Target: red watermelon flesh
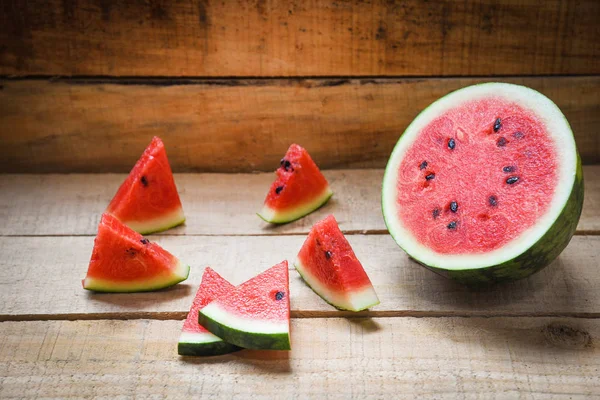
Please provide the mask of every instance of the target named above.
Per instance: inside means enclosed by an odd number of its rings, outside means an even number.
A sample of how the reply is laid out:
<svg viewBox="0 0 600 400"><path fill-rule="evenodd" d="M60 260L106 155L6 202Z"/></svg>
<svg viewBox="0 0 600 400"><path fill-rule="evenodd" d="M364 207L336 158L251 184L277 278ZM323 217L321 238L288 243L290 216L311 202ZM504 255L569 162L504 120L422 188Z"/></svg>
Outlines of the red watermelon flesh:
<svg viewBox="0 0 600 400"><path fill-rule="evenodd" d="M207 267L204 272L201 283L199 287L190 310L184 323L178 346L178 354L183 355L210 355L223 354L240 349L238 347L225 342L220 338L211 333L198 323L198 315L199 309L203 308L214 299L234 289L234 286L209 267Z"/></svg>
<svg viewBox="0 0 600 400"><path fill-rule="evenodd" d="M189 272L189 266L181 263L178 259L155 243L150 241L131 229L109 214L104 213L101 219L86 277L82 282L84 288L89 290L105 292L134 292L155 290L168 287L187 279Z"/></svg>
<svg viewBox="0 0 600 400"><path fill-rule="evenodd" d="M298 271L307 284L320 296L326 301L338 308L354 311L360 311L380 303L368 276L347 240L341 231L333 215L330 215L313 226L298 255L295 266Z"/></svg>
<svg viewBox="0 0 600 400"><path fill-rule="evenodd" d="M480 253L498 249L534 225L540 215L547 211L554 194L558 170L555 146L544 125L532 112L506 100L498 98L485 98L465 103L444 113L424 127L407 152L398 170L398 202L399 218L419 242L441 254Z"/></svg>
<svg viewBox="0 0 600 400"><path fill-rule="evenodd" d="M183 223L185 219L181 203L167 157L164 145L160 138L154 137L110 203L106 211L134 230L142 234L147 234L165 230Z"/></svg>
<svg viewBox="0 0 600 400"><path fill-rule="evenodd" d="M199 322L211 332L226 341L244 348L282 350L290 349L289 333L290 313L289 284L289 274L287 261L283 261L226 293L221 295L199 311Z"/></svg>
<svg viewBox="0 0 600 400"><path fill-rule="evenodd" d="M266 221L273 223L283 223L292 221L310 213L321 206L331 197L332 193L327 181L306 150L297 144L292 144L283 158L280 162L280 166L276 171L277 178L273 183L266 197L262 211L258 215Z"/></svg>

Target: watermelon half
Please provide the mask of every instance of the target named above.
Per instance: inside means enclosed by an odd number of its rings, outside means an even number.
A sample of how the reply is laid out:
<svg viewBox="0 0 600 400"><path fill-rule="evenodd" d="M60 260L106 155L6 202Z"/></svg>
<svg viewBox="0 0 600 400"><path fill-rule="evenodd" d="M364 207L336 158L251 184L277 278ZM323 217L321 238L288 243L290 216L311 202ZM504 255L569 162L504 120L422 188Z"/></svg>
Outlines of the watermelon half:
<svg viewBox="0 0 600 400"><path fill-rule="evenodd" d="M220 338L211 333L198 323L198 311L216 298L236 288L208 266L204 272L200 286L197 292L190 310L184 323L178 344L178 355L203 356L224 354L239 350L240 348L224 341Z"/></svg>
<svg viewBox="0 0 600 400"><path fill-rule="evenodd" d="M123 224L113 216L105 213L101 219L86 277L82 282L84 289L102 292L135 292L150 291L169 287L187 279L190 267L182 263L175 257L155 243L151 242L138 233Z"/></svg>
<svg viewBox="0 0 600 400"><path fill-rule="evenodd" d="M237 287L229 290L218 297L199 311L199 323L211 332L226 341L241 347L253 349L290 350L289 330L290 314L288 262L283 261Z"/></svg>
<svg viewBox="0 0 600 400"><path fill-rule="evenodd" d="M546 266L566 247L575 231L581 212L584 192L581 163L570 126L558 107L545 96L529 88L506 83L487 83L464 88L441 98L419 114L402 135L392 153L385 172L382 191L382 210L389 232L400 246L416 261L443 275L468 284L493 283L524 278Z"/></svg>
<svg viewBox="0 0 600 400"><path fill-rule="evenodd" d="M325 204L333 194L327 181L306 150L297 144L292 144L283 158L280 162L280 166L276 171L276 179L271 186L265 200L263 208L258 214L264 221L277 224L291 222L308 214Z"/></svg>
<svg viewBox="0 0 600 400"><path fill-rule="evenodd" d="M137 232L147 234L166 230L181 224L185 221L182 206L167 157L164 145L160 138L154 137L151 142L133 168L129 175L120 187L109 205L106 211Z"/></svg>
<svg viewBox="0 0 600 400"><path fill-rule="evenodd" d="M337 308L354 311L360 311L379 304L379 300L368 276L347 240L339 228L333 215L330 215L313 226L298 255L295 265L296 269L308 285L323 299Z"/></svg>

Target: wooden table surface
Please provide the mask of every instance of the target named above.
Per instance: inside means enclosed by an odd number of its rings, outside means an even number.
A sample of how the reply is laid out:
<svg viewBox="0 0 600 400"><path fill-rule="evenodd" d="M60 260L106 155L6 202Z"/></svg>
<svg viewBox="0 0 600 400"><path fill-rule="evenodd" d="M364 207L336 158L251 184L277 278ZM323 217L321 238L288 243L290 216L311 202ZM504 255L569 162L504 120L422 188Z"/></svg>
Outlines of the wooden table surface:
<svg viewBox="0 0 600 400"><path fill-rule="evenodd" d="M189 280L156 293L102 294L83 291L80 281L85 275L99 216L125 175L121 174L29 175L0 175L0 321L0 388L0 398L91 396L185 397L274 398L284 393L286 398L411 398L507 398L587 398L600 395L600 236L600 166L584 167L586 194L583 213L576 236L553 264L526 280L483 290L469 290L415 264L397 246L385 230L378 201L382 170L324 171L336 193L330 202L311 216L273 229L256 216L272 174L175 174L187 218L187 225L150 237L192 266ZM324 302L306 286L292 267L290 272L292 352L244 350L227 356L204 358L178 357L176 347L181 326L207 264L236 284L284 259L293 260L313 222L333 212L372 280L382 304L362 313L339 312ZM231 193L231 187L245 187L243 193Z"/></svg>

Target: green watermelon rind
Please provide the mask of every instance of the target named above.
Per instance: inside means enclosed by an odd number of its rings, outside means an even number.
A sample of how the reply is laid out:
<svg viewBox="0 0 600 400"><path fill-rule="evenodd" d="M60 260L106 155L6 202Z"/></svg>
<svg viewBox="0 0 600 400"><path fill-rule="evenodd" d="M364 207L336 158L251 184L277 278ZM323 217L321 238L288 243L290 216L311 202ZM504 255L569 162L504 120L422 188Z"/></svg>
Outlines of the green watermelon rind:
<svg viewBox="0 0 600 400"><path fill-rule="evenodd" d="M182 356L210 356L223 355L241 350L241 348L232 344L226 342L214 335L209 333L203 333L199 334L191 332L183 332L178 343L178 354Z"/></svg>
<svg viewBox="0 0 600 400"><path fill-rule="evenodd" d="M498 264L478 268L458 269L447 269L423 263L408 249L400 245L395 235L403 234L390 229L390 224L386 216L385 205L386 178L389 172L389 161L383 177L381 203L384 220L390 234L401 248L416 262L438 274L469 286L476 286L510 282L527 277L539 271L547 266L565 249L575 232L582 211L584 192L583 173L580 156L575 146L576 159L575 178L568 198L560 213L542 237L519 255L514 258ZM572 130L568 121L554 102L546 98L559 111L572 136ZM440 99L423 110L415 119L424 114ZM402 140L402 135L394 148L390 161ZM481 83L472 86L493 85L498 83ZM526 88L534 92L539 93L533 89ZM407 127L406 131L410 129L412 124ZM457 92L467 88L463 88L456 91Z"/></svg>
<svg viewBox="0 0 600 400"><path fill-rule="evenodd" d="M251 349L272 350L291 350L289 335L289 329L284 332L282 331L262 332L250 331L239 329L228 324L222 320L228 318L218 318L212 314L211 304L203 309L199 311L198 318L200 324L212 333L227 342L243 348ZM222 310L218 313L227 315L227 313ZM230 319L235 320L232 315Z"/></svg>
<svg viewBox="0 0 600 400"><path fill-rule="evenodd" d="M180 263L178 263L177 267L173 269L172 273L166 276L154 277L150 279L142 279L137 281L123 282L112 281L107 279L102 279L86 277L82 282L84 289L96 292L115 293L129 293L154 291L170 287L184 281L188 278L191 266Z"/></svg>
<svg viewBox="0 0 600 400"><path fill-rule="evenodd" d="M278 212L265 205L261 211L257 215L266 222L274 224L283 224L295 221L315 211L325 205L334 194L328 185L323 193L311 201L283 212Z"/></svg>
<svg viewBox="0 0 600 400"><path fill-rule="evenodd" d="M186 219L183 213L183 208L181 207L161 217L155 218L149 221L121 221L133 230L143 235L147 235L162 232L173 228L183 224Z"/></svg>

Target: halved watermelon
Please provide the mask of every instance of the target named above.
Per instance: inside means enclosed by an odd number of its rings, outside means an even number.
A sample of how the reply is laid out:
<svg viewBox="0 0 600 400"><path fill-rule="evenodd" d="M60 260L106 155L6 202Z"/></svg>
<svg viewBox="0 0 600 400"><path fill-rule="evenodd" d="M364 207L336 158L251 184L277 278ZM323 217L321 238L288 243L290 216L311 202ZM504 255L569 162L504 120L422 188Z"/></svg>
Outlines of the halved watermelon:
<svg viewBox="0 0 600 400"><path fill-rule="evenodd" d="M253 349L290 350L289 328L290 322L289 282L288 262L283 261L237 287L228 291L217 298L199 311L199 323L211 332L226 341L241 347Z"/></svg>
<svg viewBox="0 0 600 400"><path fill-rule="evenodd" d="M185 221L183 210L163 143L160 138L154 137L151 142L133 168L129 175L120 187L108 207L106 211L137 232L147 234L166 230L181 224Z"/></svg>
<svg viewBox="0 0 600 400"><path fill-rule="evenodd" d="M156 290L171 286L187 279L189 272L189 266L183 264L175 257L157 245L123 224L113 216L105 213L101 219L86 277L82 282L84 289L103 292L136 292Z"/></svg>
<svg viewBox="0 0 600 400"><path fill-rule="evenodd" d="M400 138L389 160L383 181L382 204L385 221L393 238L415 260L441 274L468 284L489 283L514 280L528 276L549 264L566 247L575 231L582 210L583 186L581 163L570 126L558 107L544 95L523 86L501 83L488 83L468 87L449 94L434 103L417 116Z"/></svg>
<svg viewBox="0 0 600 400"><path fill-rule="evenodd" d="M280 162L280 166L276 171L277 176L266 197L263 208L258 215L267 222L274 223L287 223L305 216L325 204L333 194L326 179L305 149L296 144L292 144L284 157Z"/></svg>
<svg viewBox="0 0 600 400"><path fill-rule="evenodd" d="M240 348L224 341L220 338L211 333L198 323L198 311L209 303L214 299L236 288L208 266L204 272L201 283L195 297L191 308L184 323L178 346L178 355L185 355L194 356L217 355L224 354L239 350Z"/></svg>
<svg viewBox="0 0 600 400"><path fill-rule="evenodd" d="M333 215L330 215L323 220L315 224L312 228L299 253L294 266L305 281L314 291L326 301L337 308L354 311L360 311L379 304L379 301L371 282L364 269L347 240L341 231Z"/></svg>

